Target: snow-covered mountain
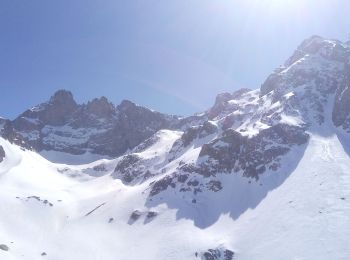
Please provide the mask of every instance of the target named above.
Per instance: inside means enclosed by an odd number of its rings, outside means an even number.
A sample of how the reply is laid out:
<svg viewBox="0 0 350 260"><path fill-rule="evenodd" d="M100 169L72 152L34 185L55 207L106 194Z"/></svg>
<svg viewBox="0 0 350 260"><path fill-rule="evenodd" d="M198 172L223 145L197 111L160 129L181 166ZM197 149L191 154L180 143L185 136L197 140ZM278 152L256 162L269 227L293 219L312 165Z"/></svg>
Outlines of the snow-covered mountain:
<svg viewBox="0 0 350 260"><path fill-rule="evenodd" d="M126 100L116 107L104 98L93 100L87 104L77 105L68 91L59 91L49 101L27 111L13 121L1 120L2 136L0 142L0 259L51 259L55 260L76 259L205 259L350 259L350 180L350 44L314 36L303 42L285 64L274 71L258 90L244 89L218 95L213 107L203 113L186 118L164 115L138 106ZM88 164L73 165L74 155L84 159L103 158ZM66 164L57 164L58 158Z"/></svg>
<svg viewBox="0 0 350 260"><path fill-rule="evenodd" d="M178 117L165 115L137 105L127 100L122 101L120 105L116 106L109 101L104 97L92 100L86 104L78 105L75 101L71 92L63 90L59 90L48 101L29 109L20 115L13 121L8 120L3 123L3 129L2 134L5 138L17 143L27 148L32 148L51 159L59 159L55 152L61 152L87 158L110 157L116 157L126 152L151 136L160 129L167 128L178 121Z"/></svg>

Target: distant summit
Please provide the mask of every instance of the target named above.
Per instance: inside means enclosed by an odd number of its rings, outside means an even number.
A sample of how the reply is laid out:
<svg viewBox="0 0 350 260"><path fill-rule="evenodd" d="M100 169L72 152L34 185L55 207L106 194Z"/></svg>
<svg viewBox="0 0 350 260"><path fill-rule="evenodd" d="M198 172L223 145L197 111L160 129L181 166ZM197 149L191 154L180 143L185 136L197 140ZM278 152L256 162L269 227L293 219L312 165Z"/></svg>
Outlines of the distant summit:
<svg viewBox="0 0 350 260"><path fill-rule="evenodd" d="M71 92L66 90L58 90L48 101L29 109L12 121L6 120L2 120L2 135L6 138L25 147L33 149L39 152L44 151L57 151L77 155L89 153L114 157L122 154L128 150L133 148L141 142L148 138L160 129L171 127L177 121L177 117L165 115L136 105L130 101L124 100L120 105L116 106L105 97L96 98L86 104L79 105L75 101Z"/></svg>

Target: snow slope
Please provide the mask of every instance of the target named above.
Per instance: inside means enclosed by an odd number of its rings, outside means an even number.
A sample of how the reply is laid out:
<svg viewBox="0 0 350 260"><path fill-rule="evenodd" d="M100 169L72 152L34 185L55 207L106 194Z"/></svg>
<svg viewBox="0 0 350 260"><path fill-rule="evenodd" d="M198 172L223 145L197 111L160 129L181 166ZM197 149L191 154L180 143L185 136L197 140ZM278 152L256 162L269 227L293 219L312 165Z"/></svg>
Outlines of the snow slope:
<svg viewBox="0 0 350 260"><path fill-rule="evenodd" d="M313 135L302 159L297 167L281 186L270 192L267 196L254 210L250 210L245 213L235 222L226 216L221 217L222 225L218 224L212 228L212 232L226 234L231 240L237 254L237 259L350 259L349 239L350 233L349 227L350 223L350 166L349 155L344 149L336 135L326 136Z"/></svg>
<svg viewBox="0 0 350 260"><path fill-rule="evenodd" d="M145 196L142 192L146 186L128 187L124 186L120 180L114 180L108 175L97 178L88 178L84 175L73 178L57 171L63 165L56 165L49 162L32 152L22 150L0 139L0 143L5 147L7 158L17 158L9 163L5 162L1 164L0 188L0 243L8 245L11 249L7 252L0 250L0 259L39 259L44 251L47 259L185 259L192 259L194 254L193 248L206 248L215 241L215 236L206 236L205 231L193 227L193 223L188 220L176 221L176 210L168 210L164 205L154 209L149 209L144 206ZM154 221L143 216L132 225L128 224L130 215L136 209L146 212L155 211L158 215ZM34 197L39 197L40 201Z"/></svg>
<svg viewBox="0 0 350 260"><path fill-rule="evenodd" d="M47 161L35 153L22 150L0 138L0 144L4 147L6 154L4 162L0 164L0 244L6 244L11 248L8 252L0 250L0 259L39 259L43 257L54 260L79 259L196 259L195 252L202 252L210 248L225 247L235 251L235 259L349 259L350 217L350 158L339 139L345 136L324 133L323 135L312 135L303 157L294 171L280 186L273 190L253 209L249 209L237 219L232 218L228 213L223 213L216 222L206 228L197 227L191 219L179 218L176 209L169 208L164 204L151 208L145 207L147 183L135 186L125 186L120 180L111 178L109 174L99 177L88 177L82 173L74 178L65 172L59 171L64 165L57 165ZM235 194L234 190L240 188L244 181L248 186L246 178L236 176L230 194L225 194L220 203L229 204ZM141 217L134 223L130 223L130 215L135 210L141 211ZM158 213L154 219L146 219L149 211ZM82 170L91 166L66 166ZM115 165L115 161L105 161L105 164ZM41 201L35 199L30 196L39 196ZM215 207L215 203L207 202L210 206ZM41 256L44 251L47 255Z"/></svg>

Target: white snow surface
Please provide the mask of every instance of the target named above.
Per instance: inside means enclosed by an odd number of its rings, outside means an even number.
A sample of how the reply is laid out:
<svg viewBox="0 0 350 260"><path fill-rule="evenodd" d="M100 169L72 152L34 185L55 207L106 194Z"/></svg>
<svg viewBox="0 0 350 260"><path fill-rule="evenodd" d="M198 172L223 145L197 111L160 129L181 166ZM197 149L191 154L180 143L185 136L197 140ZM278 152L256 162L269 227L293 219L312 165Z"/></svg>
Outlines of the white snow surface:
<svg viewBox="0 0 350 260"><path fill-rule="evenodd" d="M190 208L187 218L178 216L178 209L162 204L154 208L147 208L146 204L147 190L149 182L134 186L124 186L120 180L111 178L109 173L97 178L84 174L83 170L102 163L100 161L88 165L72 166L55 164L30 151L25 151L0 138L0 143L4 148L6 156L0 167L0 244L9 245L9 251L0 251L0 259L5 260L23 259L78 260L153 259L196 259L195 252L202 252L212 248L225 247L235 252L235 259L350 259L349 239L350 235L350 167L349 149L350 143L346 136L325 127L322 131L312 134L310 141L300 161L294 170L286 176L277 175L273 176L265 175L257 182L249 183L249 179L236 175L225 176L227 188L215 194L204 194L207 198L206 205L194 206L185 203L179 207ZM258 205L249 209L237 218L231 217L229 213L224 211L214 223L202 229L193 223L193 214L201 215L204 220L208 214L222 210L222 205L226 204L234 208L249 203L259 197L261 187L276 187L275 183L280 183L275 189L271 189ZM143 213L134 224L128 224L130 216L135 209ZM108 172L112 173L116 160L103 160ZM158 216L152 221L147 220L146 213L150 211L158 212ZM62 171L62 167L67 167L81 174L72 175ZM150 147L161 153L159 144ZM36 199L30 196L40 197L40 201ZM150 150L142 154L151 154ZM283 166L288 170L288 163ZM47 255L41 256L44 251Z"/></svg>

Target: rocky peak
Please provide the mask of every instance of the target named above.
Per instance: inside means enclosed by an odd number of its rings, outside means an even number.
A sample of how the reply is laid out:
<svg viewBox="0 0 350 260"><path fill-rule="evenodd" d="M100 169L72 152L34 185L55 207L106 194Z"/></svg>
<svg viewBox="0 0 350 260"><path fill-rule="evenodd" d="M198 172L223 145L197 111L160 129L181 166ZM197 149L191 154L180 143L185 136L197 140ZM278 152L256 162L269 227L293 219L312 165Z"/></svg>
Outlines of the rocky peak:
<svg viewBox="0 0 350 260"><path fill-rule="evenodd" d="M350 53L350 47L347 45L337 40L330 40L317 36L313 36L302 43L293 54L285 63L285 64L269 76L262 86L260 96L264 96L274 90L281 94L285 94L292 89L307 84L315 83L314 85L322 91L335 92L337 88L336 81L343 77L344 66L349 63Z"/></svg>
<svg viewBox="0 0 350 260"><path fill-rule="evenodd" d="M64 90L63 89L55 92L53 96L51 96L49 103L50 104L57 106L68 106L73 107L77 106L77 105L73 97L73 95L70 91Z"/></svg>
<svg viewBox="0 0 350 260"><path fill-rule="evenodd" d="M78 106L73 97L72 93L66 90L59 90L50 98L49 102L45 103L41 105L41 109L37 110L30 110L24 113L21 117L25 117L36 118L40 120L43 124L57 126L65 124L76 110L77 110Z"/></svg>
<svg viewBox="0 0 350 260"><path fill-rule="evenodd" d="M339 118L333 114L333 119L335 118L338 123L343 121L348 114L344 108L349 104L345 96L349 77L350 47L340 41L324 39L317 36L313 36L302 43L291 57L286 61L285 65L272 73L266 80L261 87L260 92L260 97L266 96L266 100L270 100L272 104L280 104L280 108L286 111L290 114L299 114L304 122L311 123L322 124L326 119L326 111L328 104L331 105L332 96L336 93L336 100L343 100L342 105L339 105L337 111L342 111L342 116Z"/></svg>
<svg viewBox="0 0 350 260"><path fill-rule="evenodd" d="M234 99L239 99L245 94L248 92L252 91L252 89L246 88L242 88L240 89L239 89L231 94L233 100Z"/></svg>
<svg viewBox="0 0 350 260"><path fill-rule="evenodd" d="M228 101L232 100L239 99L243 96L242 95L250 91L250 89L244 88L243 88L231 93L222 93L217 95L214 106L207 112L208 114L208 118L211 119L212 119L218 116L221 113L226 111L227 109L229 105L228 106Z"/></svg>
<svg viewBox="0 0 350 260"><path fill-rule="evenodd" d="M285 68L291 65L295 62L307 55L318 55L325 59L337 61L342 62L346 62L350 54L349 50L345 44L337 40L333 40L325 39L319 36L313 36L303 42L297 49L291 57L287 61L285 64Z"/></svg>
<svg viewBox="0 0 350 260"><path fill-rule="evenodd" d="M128 110L136 107L136 104L128 100L123 100L117 107L118 110L121 111L126 111Z"/></svg>
<svg viewBox="0 0 350 260"><path fill-rule="evenodd" d="M100 98L96 98L91 101L87 103L86 108L87 108L87 112L94 115L98 117L106 118L110 117L116 113L116 111L115 106L104 96Z"/></svg>
<svg viewBox="0 0 350 260"><path fill-rule="evenodd" d="M34 130L38 130L41 126L49 125L54 126L61 126L67 123L75 112L76 112L79 106L74 100L72 93L66 90L58 90L48 101L29 109L16 118L13 122L16 129L20 131Z"/></svg>
<svg viewBox="0 0 350 260"><path fill-rule="evenodd" d="M208 111L208 116L211 120L212 119L219 115L221 111L225 108L227 102L232 99L232 95L231 94L226 92L227 93L222 93L217 95L214 106Z"/></svg>
<svg viewBox="0 0 350 260"><path fill-rule="evenodd" d="M221 104L228 101L232 99L232 97L231 93L225 92L226 93L221 93L216 96L215 105L217 104Z"/></svg>

